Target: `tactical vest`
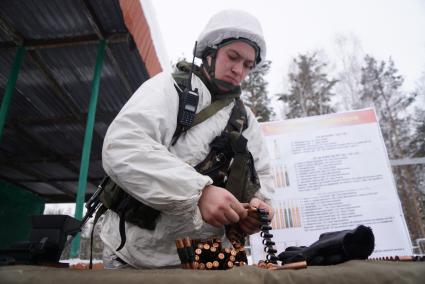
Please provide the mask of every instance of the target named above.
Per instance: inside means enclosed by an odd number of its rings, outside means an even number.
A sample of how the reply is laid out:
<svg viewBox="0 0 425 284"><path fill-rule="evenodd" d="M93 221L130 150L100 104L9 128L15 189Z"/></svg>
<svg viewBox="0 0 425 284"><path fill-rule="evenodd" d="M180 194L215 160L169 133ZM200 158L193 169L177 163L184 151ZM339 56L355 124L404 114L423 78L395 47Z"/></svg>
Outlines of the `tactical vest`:
<svg viewBox="0 0 425 284"><path fill-rule="evenodd" d="M227 105L232 101L235 101L230 117L225 128L220 135L216 137L210 144L211 150L204 160L194 167L200 174L207 175L213 180L213 185L225 188L230 192L241 202L245 203L251 200L260 187L260 183L254 165L253 157L247 148L247 139L242 136L242 132L248 127L248 120L245 106L239 97L230 95L222 100L217 100L196 115L194 125L202 122L213 115L222 108ZM142 228L150 230L154 230L160 211L150 207L139 201L127 193L108 177L103 181L103 190L100 191L98 199L101 203L97 211L94 222L95 225L100 216L109 209L115 212L119 215L120 219L119 227L121 239L121 243L117 250L118 251L123 247L126 241L125 228L125 221L136 225ZM187 72L180 70L180 72L174 73L173 77L179 86L184 83L183 79L185 74L187 79ZM174 140L182 134L177 128L174 136ZM180 96L179 88L175 86Z"/></svg>

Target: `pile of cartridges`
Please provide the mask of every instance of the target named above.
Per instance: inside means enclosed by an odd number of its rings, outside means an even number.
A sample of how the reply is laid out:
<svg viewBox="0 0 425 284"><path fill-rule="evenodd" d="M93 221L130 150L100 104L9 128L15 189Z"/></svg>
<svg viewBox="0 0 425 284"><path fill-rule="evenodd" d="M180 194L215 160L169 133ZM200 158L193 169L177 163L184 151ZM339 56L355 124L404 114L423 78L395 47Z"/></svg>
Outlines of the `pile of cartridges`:
<svg viewBox="0 0 425 284"><path fill-rule="evenodd" d="M235 266L243 266L247 264L247 256L244 247L239 247L238 249L232 248L222 248L220 238L213 238L205 240L192 240L188 237L176 240L176 245L179 257L183 268L189 269L210 270L224 270L229 269Z"/></svg>
<svg viewBox="0 0 425 284"><path fill-rule="evenodd" d="M234 248L222 248L221 239L217 238L213 238L205 240L192 240L188 237L176 240L177 251L183 268L189 269L210 270L224 270L229 269L235 266L242 266L247 265L247 256L244 248L246 235L243 233L238 224L226 225L226 235ZM275 242L271 241L273 236L270 232L272 229L267 212L261 208L248 208L248 214L260 221L260 235L263 239L264 251L266 254L266 260L258 263L257 267L271 270L290 269L299 269L308 267L306 261L299 262L282 265L278 265L278 257L275 255L278 251L274 248Z"/></svg>

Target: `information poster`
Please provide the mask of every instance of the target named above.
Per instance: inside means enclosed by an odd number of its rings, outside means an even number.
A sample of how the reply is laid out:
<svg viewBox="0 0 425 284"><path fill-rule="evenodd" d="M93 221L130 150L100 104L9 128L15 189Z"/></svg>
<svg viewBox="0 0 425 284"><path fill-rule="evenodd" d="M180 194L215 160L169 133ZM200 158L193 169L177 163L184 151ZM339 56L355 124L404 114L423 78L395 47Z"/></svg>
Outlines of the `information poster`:
<svg viewBox="0 0 425 284"><path fill-rule="evenodd" d="M275 212L271 232L278 252L283 252L287 246L308 246L317 241L321 233L355 228L361 224L371 227L375 236L375 249L372 257L403 255L412 255L411 243L393 178L388 157L374 109L366 109L356 111L260 124L272 159L275 193L272 201ZM266 258L260 236L257 234L250 237L253 262Z"/></svg>

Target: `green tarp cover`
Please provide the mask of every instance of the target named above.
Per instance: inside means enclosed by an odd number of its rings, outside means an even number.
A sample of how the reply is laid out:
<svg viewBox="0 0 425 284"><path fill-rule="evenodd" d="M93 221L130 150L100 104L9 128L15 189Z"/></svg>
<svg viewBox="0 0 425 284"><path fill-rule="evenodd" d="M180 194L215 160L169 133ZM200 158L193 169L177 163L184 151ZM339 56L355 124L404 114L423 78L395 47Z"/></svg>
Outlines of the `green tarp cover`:
<svg viewBox="0 0 425 284"><path fill-rule="evenodd" d="M44 200L36 195L25 190L0 180L0 225L1 223L0 232L0 248L7 248L12 244L21 241L27 241L31 228L30 219L30 215L36 215L43 214L44 208Z"/></svg>
<svg viewBox="0 0 425 284"><path fill-rule="evenodd" d="M199 271L178 269L146 270L125 269L119 270L77 270L65 268L55 268L31 266L16 266L0 267L0 283L45 283L64 284L68 283L77 284L137 283L171 283L175 284L182 283L216 284L255 283L277 283L281 284L326 283L425 283L425 262L395 262L373 261L350 261L339 265L329 266L313 266L300 270L289 270L269 271L251 266L239 267L225 271Z"/></svg>

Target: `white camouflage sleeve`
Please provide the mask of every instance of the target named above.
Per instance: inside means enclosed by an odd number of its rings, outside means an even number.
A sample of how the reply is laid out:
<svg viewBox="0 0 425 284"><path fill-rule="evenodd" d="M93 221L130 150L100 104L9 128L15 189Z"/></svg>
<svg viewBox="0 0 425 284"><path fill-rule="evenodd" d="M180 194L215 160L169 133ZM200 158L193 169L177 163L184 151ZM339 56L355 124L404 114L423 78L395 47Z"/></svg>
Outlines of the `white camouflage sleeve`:
<svg viewBox="0 0 425 284"><path fill-rule="evenodd" d="M172 78L170 74L161 73L143 84L129 100L111 124L106 134L103 146L102 158L104 170L114 181L134 197L145 204L162 212L175 215L185 214L194 214L197 209L197 203L203 188L212 182L210 178L196 172L194 168L181 160L167 149L175 129L178 109L178 96L174 88Z"/></svg>

